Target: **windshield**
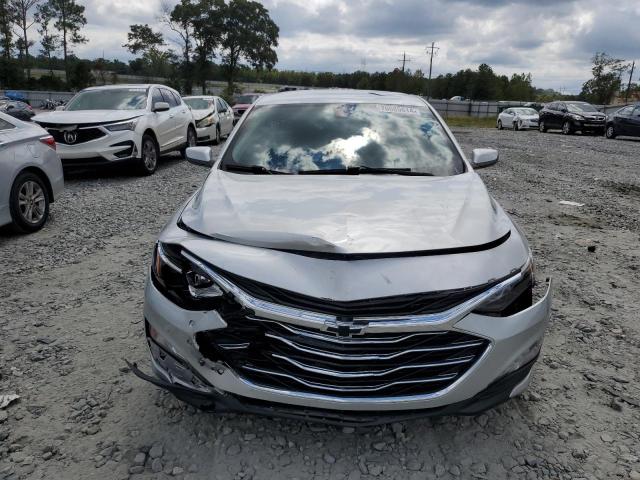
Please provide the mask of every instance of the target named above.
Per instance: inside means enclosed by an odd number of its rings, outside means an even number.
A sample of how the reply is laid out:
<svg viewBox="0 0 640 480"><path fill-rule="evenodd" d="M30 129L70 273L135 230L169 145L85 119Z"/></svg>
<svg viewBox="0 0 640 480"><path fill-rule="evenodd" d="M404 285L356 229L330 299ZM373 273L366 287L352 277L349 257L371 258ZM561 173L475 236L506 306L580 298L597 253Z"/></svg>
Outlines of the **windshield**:
<svg viewBox="0 0 640 480"><path fill-rule="evenodd" d="M380 104L294 104L286 105L263 106L254 108L226 152L222 162L222 169L231 169L235 166L253 167L264 169L278 173L321 172L360 167L382 169L401 169L413 173L446 176L462 173L465 169L462 159L443 127L426 106L422 107Z"/></svg>
<svg viewBox="0 0 640 480"><path fill-rule="evenodd" d="M110 89L90 90L81 92L72 99L67 105L65 110L69 111L92 110L130 110L145 109L147 105L147 90L144 88L130 88L126 89Z"/></svg>
<svg viewBox="0 0 640 480"><path fill-rule="evenodd" d="M518 109L513 109L515 110L517 114L524 115L538 115L538 113L535 109L527 108L516 108Z"/></svg>
<svg viewBox="0 0 640 480"><path fill-rule="evenodd" d="M569 112L574 112L578 113L583 112L598 112L598 110L593 106L589 104L585 103L567 103L567 107Z"/></svg>
<svg viewBox="0 0 640 480"><path fill-rule="evenodd" d="M253 104L256 100L258 97L258 95L240 95L235 97L235 103L238 104Z"/></svg>
<svg viewBox="0 0 640 480"><path fill-rule="evenodd" d="M190 107L194 110L207 110L213 108L213 100L198 98L183 98L183 101Z"/></svg>

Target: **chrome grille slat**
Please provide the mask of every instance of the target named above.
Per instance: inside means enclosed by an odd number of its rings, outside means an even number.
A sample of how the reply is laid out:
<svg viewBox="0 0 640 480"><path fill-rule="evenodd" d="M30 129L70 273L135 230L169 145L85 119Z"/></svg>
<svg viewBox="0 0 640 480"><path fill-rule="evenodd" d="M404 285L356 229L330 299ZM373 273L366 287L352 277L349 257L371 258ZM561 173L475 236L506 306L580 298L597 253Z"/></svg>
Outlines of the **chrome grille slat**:
<svg viewBox="0 0 640 480"><path fill-rule="evenodd" d="M286 373L249 366L244 366L243 369L260 373L267 375L275 376L289 379L305 386L327 391L360 393L375 392L395 386L400 385L407 385L423 383L430 383L447 382L455 379L459 375L455 374L449 374L436 377L420 379L395 381L379 385L371 386L367 387L351 386L340 387L336 386L307 381L303 379Z"/></svg>
<svg viewBox="0 0 640 480"><path fill-rule="evenodd" d="M308 348L302 347L295 342L270 333L264 335L279 341L299 351L324 357L339 360L356 360L360 361L367 360L390 360L401 356L418 353L439 352L445 351L458 350L482 345L483 341L477 341L438 347L429 347L400 351L395 353L384 355L379 354L373 355L351 354L339 354Z"/></svg>
<svg viewBox="0 0 640 480"><path fill-rule="evenodd" d="M356 378L381 377L405 370L412 369L424 369L453 366L468 363L474 359L473 355L443 362L403 365L389 369L378 371L345 372L310 366L303 363L279 354L270 354L275 358L283 360L300 369L308 372L320 374L325 376L341 378L341 379Z"/></svg>

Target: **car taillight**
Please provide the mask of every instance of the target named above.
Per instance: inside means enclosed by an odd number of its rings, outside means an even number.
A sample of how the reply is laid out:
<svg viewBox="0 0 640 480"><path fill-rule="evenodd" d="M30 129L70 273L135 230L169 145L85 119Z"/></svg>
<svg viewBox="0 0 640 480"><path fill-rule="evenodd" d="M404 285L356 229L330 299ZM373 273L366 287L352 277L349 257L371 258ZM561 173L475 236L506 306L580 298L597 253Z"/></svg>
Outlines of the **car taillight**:
<svg viewBox="0 0 640 480"><path fill-rule="evenodd" d="M40 138L40 142L41 142L48 146L54 150L56 150L56 143L54 138L52 137L54 136L48 136Z"/></svg>

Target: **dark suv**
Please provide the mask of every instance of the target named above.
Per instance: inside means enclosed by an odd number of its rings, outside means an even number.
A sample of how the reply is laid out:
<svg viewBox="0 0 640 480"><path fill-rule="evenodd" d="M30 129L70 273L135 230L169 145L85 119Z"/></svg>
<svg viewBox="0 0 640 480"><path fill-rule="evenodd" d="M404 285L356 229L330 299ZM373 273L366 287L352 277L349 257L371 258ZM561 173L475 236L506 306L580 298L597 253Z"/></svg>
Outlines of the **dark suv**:
<svg viewBox="0 0 640 480"><path fill-rule="evenodd" d="M612 139L619 135L628 136L640 136L640 103L624 107L607 117L606 126L606 137Z"/></svg>
<svg viewBox="0 0 640 480"><path fill-rule="evenodd" d="M585 133L590 132L604 134L606 115L598 111L596 107L586 102L572 101L556 101L548 104L539 112L539 128L540 132L545 132L550 129L561 129L564 135L568 135L578 131Z"/></svg>

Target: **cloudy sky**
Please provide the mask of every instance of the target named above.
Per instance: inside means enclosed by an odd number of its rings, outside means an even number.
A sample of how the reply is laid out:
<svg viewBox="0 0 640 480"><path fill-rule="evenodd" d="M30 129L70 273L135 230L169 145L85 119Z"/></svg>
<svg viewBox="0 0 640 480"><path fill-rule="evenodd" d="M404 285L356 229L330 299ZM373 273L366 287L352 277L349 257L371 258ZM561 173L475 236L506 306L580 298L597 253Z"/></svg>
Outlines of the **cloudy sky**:
<svg viewBox="0 0 640 480"><path fill-rule="evenodd" d="M408 68L428 70L429 59L424 48L435 41L439 49L434 60L434 74L453 72L487 62L499 73L531 72L536 86L576 93L590 74L590 59L594 52L601 51L626 59L640 58L640 0L378 0L262 0L280 28L279 62L276 68L315 71L350 72L365 67L367 71L388 70L400 65L399 59L405 51L410 61ZM77 0L86 6L88 23L85 33L91 43L76 48L78 55L90 58L102 56L127 60L132 57L122 48L130 23L148 23L162 29L156 22L163 0Z"/></svg>

